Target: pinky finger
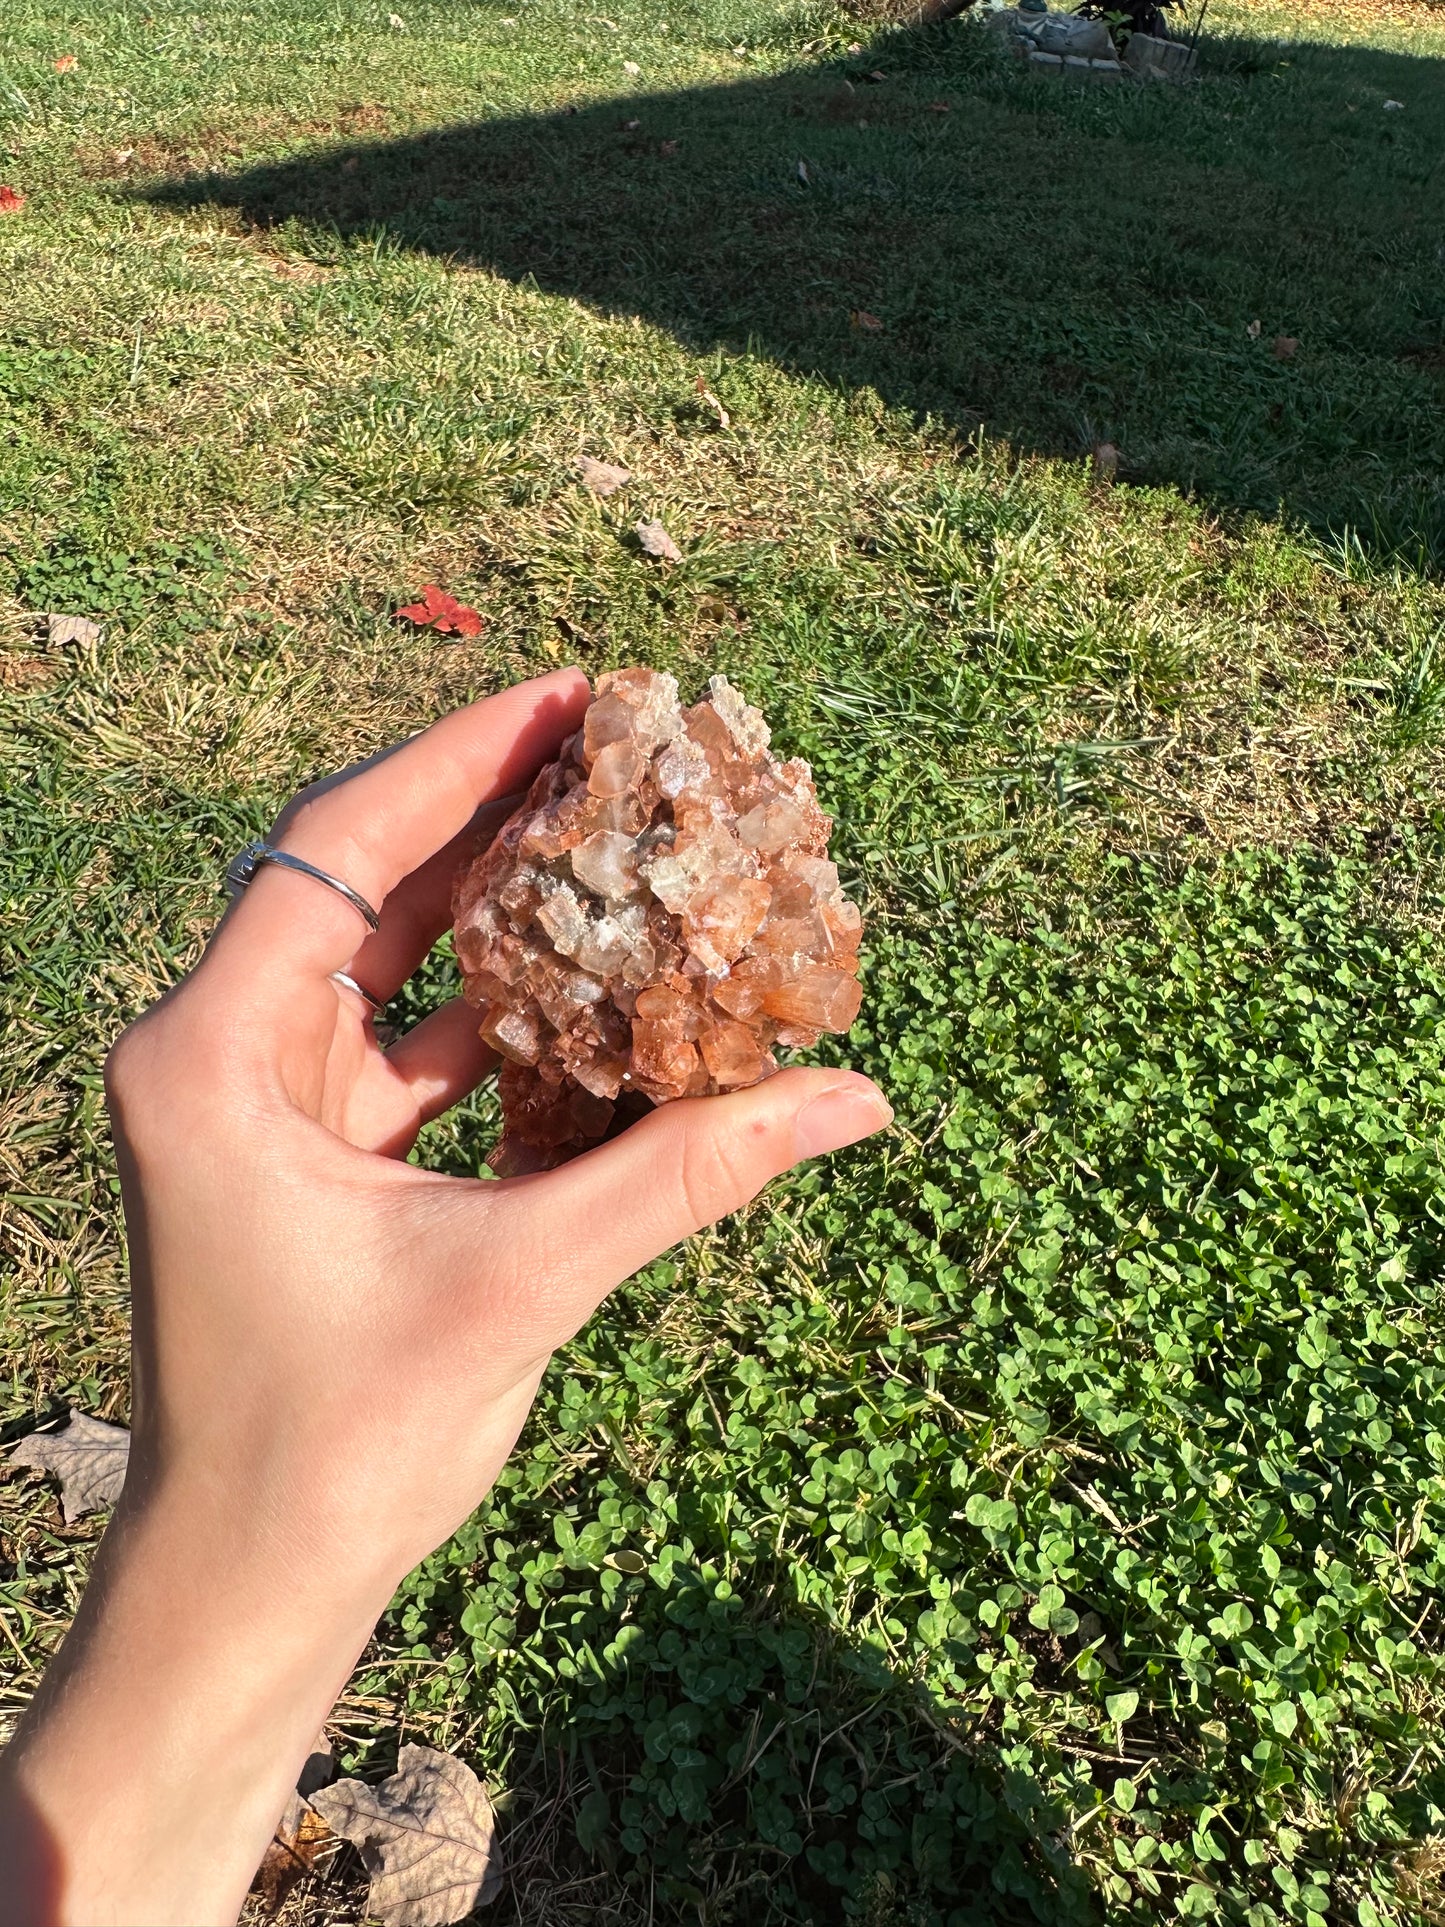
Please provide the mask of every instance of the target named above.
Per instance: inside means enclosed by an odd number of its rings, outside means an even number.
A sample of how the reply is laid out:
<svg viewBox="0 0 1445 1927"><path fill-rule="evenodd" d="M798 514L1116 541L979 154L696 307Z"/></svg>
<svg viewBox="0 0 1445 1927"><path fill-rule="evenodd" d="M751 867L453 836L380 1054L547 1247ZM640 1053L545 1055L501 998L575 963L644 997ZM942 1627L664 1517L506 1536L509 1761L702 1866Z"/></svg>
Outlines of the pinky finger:
<svg viewBox="0 0 1445 1927"><path fill-rule="evenodd" d="M390 1047L386 1054L388 1063L409 1088L422 1123L429 1122L469 1095L498 1065L498 1055L479 1037L477 1011L460 996L434 1011Z"/></svg>

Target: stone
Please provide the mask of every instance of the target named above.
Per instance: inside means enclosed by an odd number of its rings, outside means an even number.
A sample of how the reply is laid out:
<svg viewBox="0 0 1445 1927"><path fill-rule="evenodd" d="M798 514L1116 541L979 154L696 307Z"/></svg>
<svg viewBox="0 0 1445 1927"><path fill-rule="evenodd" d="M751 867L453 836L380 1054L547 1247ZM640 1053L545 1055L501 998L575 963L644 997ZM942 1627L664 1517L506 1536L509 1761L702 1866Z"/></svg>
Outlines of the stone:
<svg viewBox="0 0 1445 1927"><path fill-rule="evenodd" d="M1034 33L1035 44L1043 51L1087 59L1112 57L1114 53L1113 41L1106 22L1081 19L1069 14L1049 14L1043 18Z"/></svg>
<svg viewBox="0 0 1445 1927"><path fill-rule="evenodd" d="M1130 38L1123 54L1124 65L1140 78L1179 80L1186 78L1196 65L1196 50L1185 42L1135 32Z"/></svg>
<svg viewBox="0 0 1445 1927"><path fill-rule="evenodd" d="M1035 49L1028 54L1030 69L1056 74L1062 73L1063 64L1062 56Z"/></svg>
<svg viewBox="0 0 1445 1927"><path fill-rule="evenodd" d="M747 1087L777 1070L777 1051L809 1048L824 1031L847 1031L861 1006L857 972L862 920L826 854L832 823L819 807L809 765L773 756L766 721L724 677L714 676L703 701L684 708L673 677L636 667L601 676L583 722L488 846L457 877L453 904L456 952L482 1037L501 1055L502 1138L490 1162L503 1176L550 1167L592 1146L653 1105Z"/></svg>

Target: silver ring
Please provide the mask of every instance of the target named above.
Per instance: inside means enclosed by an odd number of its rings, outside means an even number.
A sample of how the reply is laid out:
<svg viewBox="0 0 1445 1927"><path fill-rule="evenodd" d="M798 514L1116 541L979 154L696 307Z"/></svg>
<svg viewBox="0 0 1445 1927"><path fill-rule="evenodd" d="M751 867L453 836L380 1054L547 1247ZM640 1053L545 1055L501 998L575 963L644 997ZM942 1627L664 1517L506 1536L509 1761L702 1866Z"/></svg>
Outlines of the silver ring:
<svg viewBox="0 0 1445 1927"><path fill-rule="evenodd" d="M376 997L346 971L336 971L331 974L331 982L350 990L363 999L371 1008L373 1012L378 1014L384 1011L386 1007L385 1001Z"/></svg>
<svg viewBox="0 0 1445 1927"><path fill-rule="evenodd" d="M321 883L340 895L365 919L371 931L378 931L380 920L378 914L364 898L347 884L295 855L272 847L262 840L256 840L245 846L229 864L225 878L226 892L233 900L239 897L253 880L259 868L268 863L291 870Z"/></svg>

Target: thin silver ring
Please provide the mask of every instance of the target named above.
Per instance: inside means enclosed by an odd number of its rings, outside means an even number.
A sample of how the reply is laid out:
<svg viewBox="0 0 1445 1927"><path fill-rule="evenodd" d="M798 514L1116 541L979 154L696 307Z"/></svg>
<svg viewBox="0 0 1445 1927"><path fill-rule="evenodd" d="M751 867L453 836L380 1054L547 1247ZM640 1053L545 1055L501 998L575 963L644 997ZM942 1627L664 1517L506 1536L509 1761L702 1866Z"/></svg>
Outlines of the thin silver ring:
<svg viewBox="0 0 1445 1927"><path fill-rule="evenodd" d="M370 1006L373 1012L379 1014L386 1009L386 1001L378 998L348 973L343 971L336 971L331 974L331 981L354 992Z"/></svg>
<svg viewBox="0 0 1445 1927"><path fill-rule="evenodd" d="M379 929L379 915L361 895L346 883L295 855L272 847L261 839L246 845L228 865L225 880L226 891L233 900L239 897L253 880L259 868L268 863L291 870L323 884L341 896L364 918L373 933Z"/></svg>

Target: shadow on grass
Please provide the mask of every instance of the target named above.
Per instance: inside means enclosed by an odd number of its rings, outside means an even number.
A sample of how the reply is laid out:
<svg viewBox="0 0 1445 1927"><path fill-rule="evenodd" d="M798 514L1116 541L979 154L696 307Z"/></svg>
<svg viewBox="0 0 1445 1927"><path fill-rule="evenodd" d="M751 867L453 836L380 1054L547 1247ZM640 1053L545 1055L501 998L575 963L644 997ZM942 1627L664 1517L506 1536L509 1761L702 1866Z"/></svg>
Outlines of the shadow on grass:
<svg viewBox="0 0 1445 1927"><path fill-rule="evenodd" d="M899 1678L876 1648L846 1646L779 1601L777 1584L760 1584L757 1605L679 1565L667 1590L640 1586L620 1614L615 1604L585 1626L589 1606L557 1594L550 1610L509 1635L518 1646L537 1645L541 1620L564 1615L574 1642L560 1672L545 1666L546 1716L517 1737L507 1772L514 1793L503 1849L509 1877L496 1920L563 1927L612 1920L668 1919L794 1927L831 1927L848 1917L892 1927L1095 1927L1098 1915L1091 1884L1075 1864L1058 1799L1024 1766L1000 1764L997 1740L947 1726L925 1694ZM587 1640L588 1664L574 1665L578 1635ZM777 1581L764 1560L748 1578ZM559 1658L559 1641L542 1635L551 1662ZM477 1695L496 1690L482 1667Z"/></svg>
<svg viewBox="0 0 1445 1927"><path fill-rule="evenodd" d="M1445 105L1441 60L1356 48L1207 45L1204 83L1194 88L1076 87L1019 71L984 28L963 25L876 39L863 56L751 79L466 124L153 186L147 197L169 206L222 205L316 253L362 237L472 265L611 314L643 316L697 351L750 349L784 367L1028 449L1078 458L1102 440L1120 447L1124 479L1176 484L1226 509L1289 514L1425 568L1445 563L1445 391L1436 217Z"/></svg>

